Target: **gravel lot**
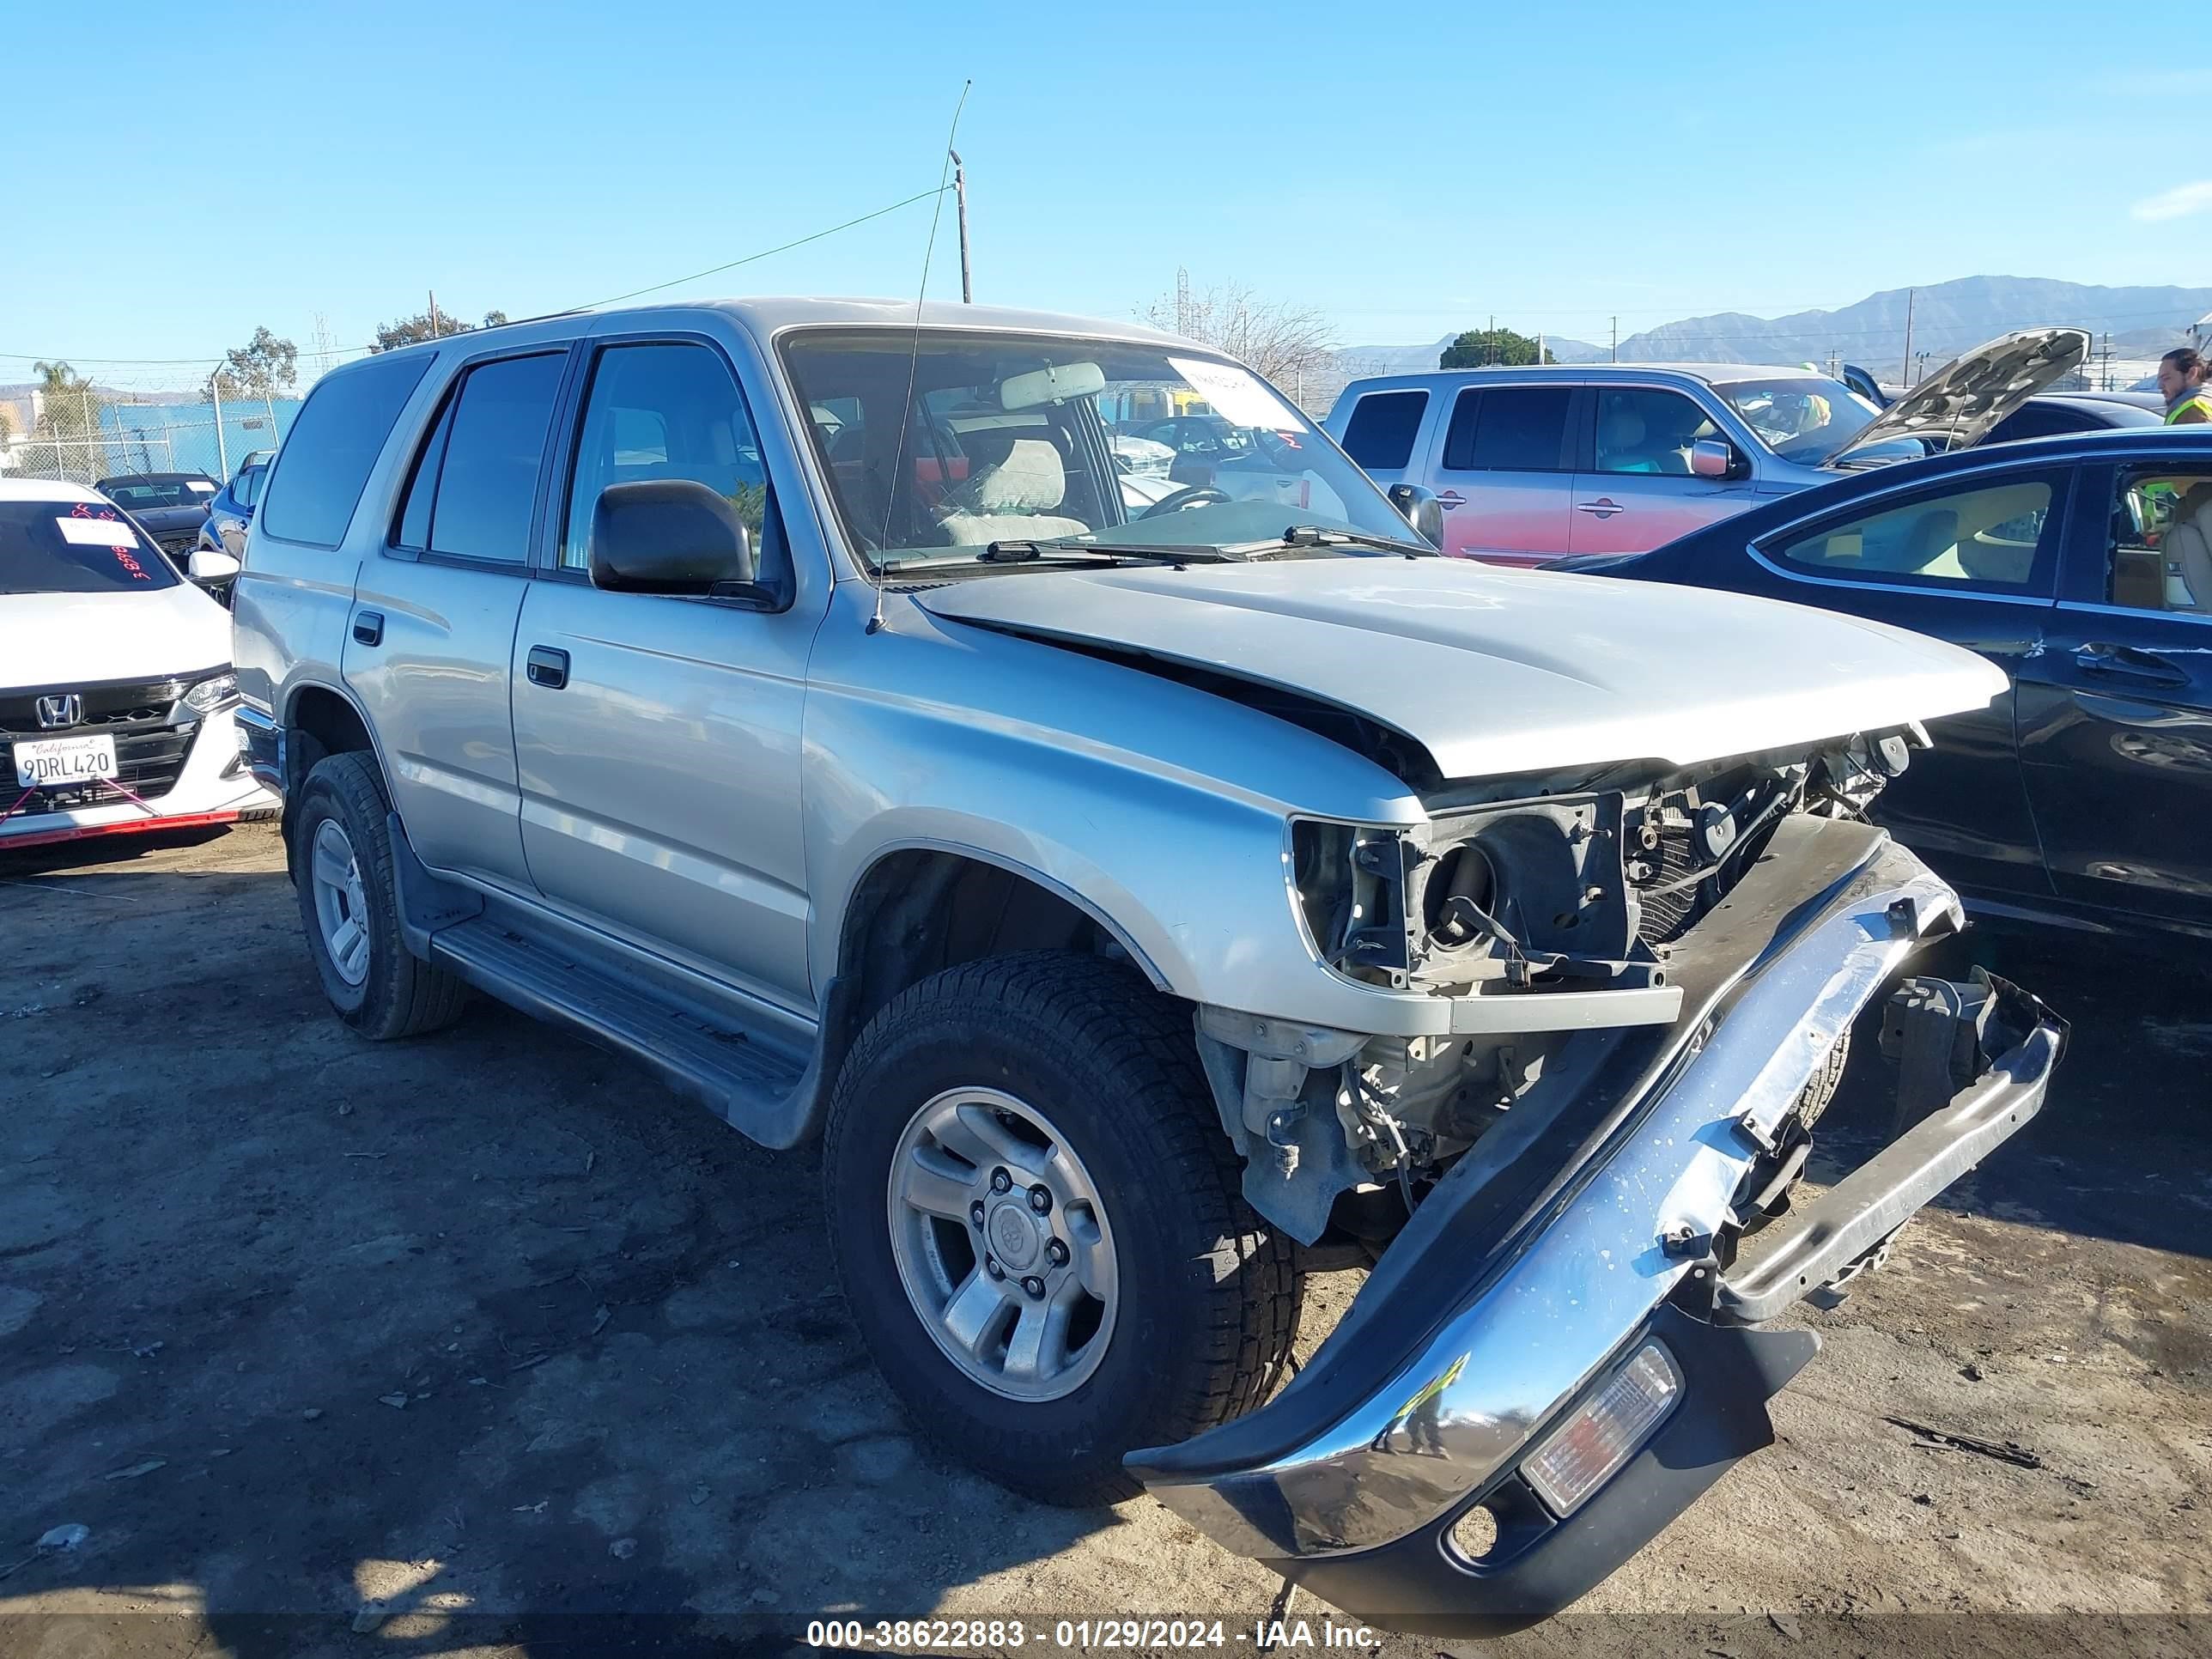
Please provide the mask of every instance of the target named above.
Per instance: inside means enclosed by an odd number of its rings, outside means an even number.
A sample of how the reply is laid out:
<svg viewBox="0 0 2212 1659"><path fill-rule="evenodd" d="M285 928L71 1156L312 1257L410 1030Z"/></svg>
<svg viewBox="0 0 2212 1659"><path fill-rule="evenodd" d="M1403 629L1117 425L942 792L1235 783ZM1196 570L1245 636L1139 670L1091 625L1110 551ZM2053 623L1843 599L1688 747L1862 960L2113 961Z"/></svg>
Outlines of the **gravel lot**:
<svg viewBox="0 0 2212 1659"><path fill-rule="evenodd" d="M811 1157L770 1157L569 1036L481 1003L454 1032L382 1048L360 1043L326 1013L308 967L276 835L253 828L211 837L0 859L0 1653L774 1651L811 1615L1206 1613L1249 1622L1281 1589L1143 1500L1096 1513L1036 1509L943 1464L914 1442L851 1335L829 1272ZM2076 1023L2075 1042L2045 1117L1908 1230L1890 1266L1814 1322L1828 1346L1777 1405L1782 1444L1747 1462L1565 1622L1486 1649L1498 1652L2197 1652L2212 1650L2212 1028L2203 982L2114 954L2075 957L1974 938ZM1866 1155L1877 1122L1869 1065L1832 1113L1816 1175ZM2039 1468L1922 1445L1890 1416L2031 1449ZM1357 1286L1339 1276L1309 1295L1308 1345ZM40 1535L69 1522L90 1529L76 1549L39 1551ZM1377 1633L1370 1651L1472 1650Z"/></svg>

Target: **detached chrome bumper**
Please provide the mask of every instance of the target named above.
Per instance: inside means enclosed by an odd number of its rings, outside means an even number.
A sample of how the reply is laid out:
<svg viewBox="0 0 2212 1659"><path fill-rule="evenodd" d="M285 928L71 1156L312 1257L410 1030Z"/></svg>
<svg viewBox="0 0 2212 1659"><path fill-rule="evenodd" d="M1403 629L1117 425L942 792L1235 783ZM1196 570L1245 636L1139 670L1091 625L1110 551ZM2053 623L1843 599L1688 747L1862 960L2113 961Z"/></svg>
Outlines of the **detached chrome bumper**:
<svg viewBox="0 0 2212 1659"><path fill-rule="evenodd" d="M1726 1280L1711 1249L1733 1220L1730 1200L1830 1049L1916 947L1960 922L1957 898L1910 854L1860 824L1790 823L1734 893L1679 946L1670 975L1686 988L1683 1016L1672 1029L1616 1034L1573 1080L1572 1106L1519 1132L1517 1143L1481 1143L1425 1200L1330 1340L1291 1386L1266 1409L1177 1446L1133 1453L1127 1461L1164 1504L1226 1547L1261 1559L1352 1613L1401 1626L1467 1633L1516 1629L1554 1613L1608 1574L1740 1457L1771 1439L1764 1405L1819 1346L1808 1333L1744 1331L1842 1274L2039 1108L2063 1033L2028 998L2033 1030L1977 1083L1811 1207L1787 1242L1741 1281ZM1676 1360L1683 1391L1643 1451L1565 1519L1552 1516L1516 1472L1541 1432L1589 1396L1638 1346L1656 1337ZM1498 1522L1498 1544L1476 1561L1449 1542L1450 1527L1480 1503Z"/></svg>

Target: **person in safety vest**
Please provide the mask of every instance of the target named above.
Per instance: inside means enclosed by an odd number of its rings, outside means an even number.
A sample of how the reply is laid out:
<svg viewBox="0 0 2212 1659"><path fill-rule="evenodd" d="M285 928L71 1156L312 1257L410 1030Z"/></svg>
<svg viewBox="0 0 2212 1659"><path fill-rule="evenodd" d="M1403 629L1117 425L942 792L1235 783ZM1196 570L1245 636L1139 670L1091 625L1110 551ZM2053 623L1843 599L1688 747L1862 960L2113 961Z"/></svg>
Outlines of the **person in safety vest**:
<svg viewBox="0 0 2212 1659"><path fill-rule="evenodd" d="M2212 423L2212 385L2208 385L2208 366L2197 350L2181 348L2166 353L2159 363L2156 386L2166 401L2166 424L2179 425Z"/></svg>

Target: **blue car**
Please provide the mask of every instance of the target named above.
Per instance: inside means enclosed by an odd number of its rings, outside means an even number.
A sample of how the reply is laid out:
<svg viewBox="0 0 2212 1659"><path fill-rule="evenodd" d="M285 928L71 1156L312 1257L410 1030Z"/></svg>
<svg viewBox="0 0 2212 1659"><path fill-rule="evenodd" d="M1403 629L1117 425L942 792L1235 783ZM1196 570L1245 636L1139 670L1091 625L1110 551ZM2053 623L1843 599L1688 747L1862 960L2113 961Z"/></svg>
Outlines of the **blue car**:
<svg viewBox="0 0 2212 1659"><path fill-rule="evenodd" d="M272 449L249 452L228 482L208 501L206 520L200 527L196 547L202 550L224 553L242 561L246 532L275 453Z"/></svg>
<svg viewBox="0 0 2212 1659"><path fill-rule="evenodd" d="M1881 468L1768 503L1643 555L1569 559L1550 568L1747 592L1831 609L1946 639L1978 652L2007 672L2012 688L1984 711L1938 723L1933 747L1883 794L1878 815L1985 913L2124 934L2178 933L2212 940L2212 429L2173 428L2101 431L1991 446ZM1727 641L1716 640L1713 672L1726 684Z"/></svg>

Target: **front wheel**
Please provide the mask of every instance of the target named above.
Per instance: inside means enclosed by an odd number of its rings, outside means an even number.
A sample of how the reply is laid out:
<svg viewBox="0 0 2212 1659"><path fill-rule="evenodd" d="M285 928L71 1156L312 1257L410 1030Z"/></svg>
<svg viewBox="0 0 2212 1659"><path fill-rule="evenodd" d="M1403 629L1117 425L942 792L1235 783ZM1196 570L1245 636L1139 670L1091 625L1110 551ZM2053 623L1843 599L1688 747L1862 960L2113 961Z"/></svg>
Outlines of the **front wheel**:
<svg viewBox="0 0 2212 1659"><path fill-rule="evenodd" d="M949 1453L1024 1495L1062 1504L1114 1502L1140 1489L1120 1462L1127 1450L1179 1441L1257 1405L1280 1375L1296 1332L1300 1287L1289 1241L1252 1212L1240 1195L1240 1170L1199 1073L1188 1012L1106 960L1037 952L950 969L902 994L870 1022L841 1073L830 1116L824 1169L833 1252L849 1305L884 1376L923 1432Z"/></svg>

